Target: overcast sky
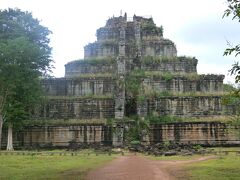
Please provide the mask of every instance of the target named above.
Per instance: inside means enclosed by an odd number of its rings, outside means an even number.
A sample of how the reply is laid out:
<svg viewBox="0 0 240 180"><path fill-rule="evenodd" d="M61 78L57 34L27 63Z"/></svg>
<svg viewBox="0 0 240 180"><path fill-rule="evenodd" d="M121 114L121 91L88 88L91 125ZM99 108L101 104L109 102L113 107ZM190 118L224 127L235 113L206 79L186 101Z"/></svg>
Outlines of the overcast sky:
<svg viewBox="0 0 240 180"><path fill-rule="evenodd" d="M233 45L240 41L240 23L233 21L229 18L222 19L223 13L227 6L226 0L143 0L145 1L133 0L79 0L0 0L0 8L3 9L10 7L32 12L34 18L41 20L41 24L48 27L53 33L51 36L51 45L53 48L53 58L55 62L55 69L52 74L57 77L64 77L64 66L67 62L78 59L82 59L84 55L83 47L87 44L96 40L95 36L97 28L104 26L108 18L113 16L119 16L121 11L127 12L129 18L135 14L139 16L152 16L157 26L163 25L164 31L164 37L170 39L175 42L178 50L178 55L195 56L198 60L198 73L203 74L223 74L227 76L228 71L233 63L237 60L234 56L230 57L222 57L224 50L227 46L227 41L231 42ZM233 81L233 77L226 77L224 82Z"/></svg>

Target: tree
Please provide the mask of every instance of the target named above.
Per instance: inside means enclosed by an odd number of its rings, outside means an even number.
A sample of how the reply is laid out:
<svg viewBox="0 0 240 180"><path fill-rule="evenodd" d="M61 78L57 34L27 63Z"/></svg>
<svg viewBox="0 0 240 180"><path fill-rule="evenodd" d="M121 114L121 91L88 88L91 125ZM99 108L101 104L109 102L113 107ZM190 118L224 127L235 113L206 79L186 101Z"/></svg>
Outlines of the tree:
<svg viewBox="0 0 240 180"><path fill-rule="evenodd" d="M234 88L236 89L229 89L230 91L230 93L223 98L223 103L234 107L236 107L232 109L236 112L232 114L236 114L237 116L238 117L234 118L233 124L238 125L240 124L240 118L239 120L240 112L240 108L239 110L240 104L240 99L239 101L240 93L240 89L238 88ZM223 17L227 17L232 16L232 20L238 20L240 23L240 0L227 0L228 6L228 7L225 11ZM231 69L230 72L231 75L235 75L235 83L240 83L240 66L238 61L233 64ZM240 44L233 46L229 43L228 42L229 48L226 49L224 53L225 56L233 54L235 54L235 57L239 55L240 53Z"/></svg>
<svg viewBox="0 0 240 180"><path fill-rule="evenodd" d="M18 9L10 9L6 10L0 11L0 146L1 142L2 127L3 123L6 123L8 130L8 141L7 150L13 150L12 135L13 127L17 126L30 115L31 108L40 100L41 90L40 78L50 72L52 67L51 50L49 46L49 39L48 35L52 33L45 27L41 25L38 20L33 18L31 13L22 11Z"/></svg>
<svg viewBox="0 0 240 180"><path fill-rule="evenodd" d="M227 0L228 6L228 7L225 11L223 17L225 17L232 16L232 20L238 20L240 23L240 0ZM239 62L235 62L232 66L232 69L230 71L231 75L235 75L235 82L238 83L240 82L240 67ZM230 42L229 44L229 48L226 49L224 53L224 55L232 55L230 54L235 53L235 56L238 56L240 53L240 44L233 46L230 45ZM239 91L236 91L236 93L239 93Z"/></svg>

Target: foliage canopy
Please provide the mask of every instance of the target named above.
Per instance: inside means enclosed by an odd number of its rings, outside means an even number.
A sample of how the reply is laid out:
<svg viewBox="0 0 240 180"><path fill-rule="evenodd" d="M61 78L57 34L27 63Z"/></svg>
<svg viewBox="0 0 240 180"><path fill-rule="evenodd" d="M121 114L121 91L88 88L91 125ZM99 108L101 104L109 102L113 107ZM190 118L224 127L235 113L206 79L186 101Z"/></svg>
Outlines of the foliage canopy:
<svg viewBox="0 0 240 180"><path fill-rule="evenodd" d="M228 6L224 13L223 17L225 17L232 16L232 20L238 20L240 23L240 0L227 0L228 4ZM238 83L240 82L240 67L239 62L235 62L232 66L232 69L230 71L231 75L235 75L235 82ZM238 44L234 46L231 46L229 43L229 48L226 49L224 53L224 55L230 55L234 53L236 57L237 56L240 54L240 44Z"/></svg>
<svg viewBox="0 0 240 180"><path fill-rule="evenodd" d="M49 45L50 40L48 36L52 33L46 27L42 26L38 20L33 18L31 13L22 11L18 9L9 9L7 10L0 10L0 120L4 120L11 124L16 125L28 116L30 111L33 106L39 99L41 91L40 78L46 75L50 72L52 67L51 48ZM1 136L1 130L0 132L0 138Z"/></svg>

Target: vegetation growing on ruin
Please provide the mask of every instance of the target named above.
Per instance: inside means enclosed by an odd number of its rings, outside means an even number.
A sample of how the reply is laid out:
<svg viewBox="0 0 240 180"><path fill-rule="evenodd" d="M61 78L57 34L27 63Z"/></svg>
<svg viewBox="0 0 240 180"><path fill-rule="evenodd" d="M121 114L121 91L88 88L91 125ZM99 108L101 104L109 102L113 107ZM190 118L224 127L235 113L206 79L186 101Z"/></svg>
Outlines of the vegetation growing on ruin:
<svg viewBox="0 0 240 180"><path fill-rule="evenodd" d="M143 105L143 104L145 101L147 97L146 94L145 94L142 92L141 91L137 98L137 103L138 101L139 105Z"/></svg>
<svg viewBox="0 0 240 180"><path fill-rule="evenodd" d="M144 56L143 58L142 56L141 62L142 64L147 65L151 65L158 64L164 62L178 61L177 60L179 59L175 56L170 56L172 57L166 56Z"/></svg>
<svg viewBox="0 0 240 180"><path fill-rule="evenodd" d="M143 85L144 78L148 77L151 78L160 78L168 82L175 78L180 77L182 77L188 79L192 81L200 80L200 76L195 73L176 73L164 72L152 71L134 70L127 75L126 80L126 89L128 93L132 96L134 95L136 97L140 95L141 96L155 97L174 96L180 95L181 96L188 96L188 95L192 96L196 96L200 95L205 96L212 95L212 94L196 92L184 93L174 93L167 91L163 91L161 92L153 90L152 87L148 87L148 85L144 84Z"/></svg>
<svg viewBox="0 0 240 180"><path fill-rule="evenodd" d="M183 61L183 60L187 61L191 61L196 60L192 57L182 56L176 57L178 56L146 56L142 57L142 61L141 59L142 64L147 65L157 65L155 64L159 65L160 63L167 62L172 62Z"/></svg>
<svg viewBox="0 0 240 180"><path fill-rule="evenodd" d="M155 97L155 98L172 97L211 97L222 96L226 94L227 93L221 92L216 93L206 92L172 92L168 90L160 91L155 90L150 87L152 86L148 86L146 85L142 88L144 88L144 93L145 99L147 98L151 98Z"/></svg>
<svg viewBox="0 0 240 180"><path fill-rule="evenodd" d="M128 95L132 97L137 97L139 94L142 88L141 87L142 81L145 75L144 76L144 71L142 70L133 70L135 71L128 73L130 74L127 74L125 81L127 82L125 82L127 93Z"/></svg>
<svg viewBox="0 0 240 180"><path fill-rule="evenodd" d="M174 116L166 116L168 115L160 116L155 116L154 113L153 114L146 117L145 119L151 123L149 124L163 124L170 123L179 122L183 122L183 118Z"/></svg>
<svg viewBox="0 0 240 180"><path fill-rule="evenodd" d="M153 33L159 35L159 36L163 36L163 28L162 26L158 27L157 27L153 21L153 20L151 17L148 21L144 21L141 25L141 27L142 31L146 34L151 34Z"/></svg>
<svg viewBox="0 0 240 180"><path fill-rule="evenodd" d="M164 73L161 75L161 78L168 82L172 80L174 77L174 75L172 73L168 72Z"/></svg>
<svg viewBox="0 0 240 180"><path fill-rule="evenodd" d="M213 93L209 92L185 92L181 93L180 91L180 93L176 92L168 92L168 96L177 97L210 97L221 96L225 94L222 92ZM159 96L160 97L164 97L162 96L161 96L161 92Z"/></svg>
<svg viewBox="0 0 240 180"><path fill-rule="evenodd" d="M148 84L148 79L145 79L145 78L152 78L150 79L149 79L149 83L151 84L151 80L153 78L159 78L168 82L174 79L175 78L185 78L191 81L196 81L200 80L201 76L196 73L173 73L167 72L149 71L145 71L140 69L130 72L126 77L126 86L127 94L128 96L136 99L139 104L143 104L144 103L146 99L156 97L154 98L169 97L201 97L208 96L206 97L215 96L223 96L225 92L200 92L196 91L190 92L172 92L168 90L161 91L153 89L153 87L152 86ZM144 79L147 80L144 83Z"/></svg>
<svg viewBox="0 0 240 180"><path fill-rule="evenodd" d="M226 94L223 96L222 100L222 104L223 104L228 107L232 107L233 111L236 111L233 113L236 115L232 117L235 117L233 121L232 120L232 124L239 125L240 125L240 106L239 91L234 87L230 85L224 85L224 89Z"/></svg>
<svg viewBox="0 0 240 180"><path fill-rule="evenodd" d="M224 96L223 95L222 102L223 104L228 107L228 106L233 108L232 109L236 112L234 112L235 114L236 115L232 115L230 119L229 117L229 121L228 123L234 126L240 126L240 103L239 96L237 91L231 91L231 92ZM240 132L239 130L239 134L240 136ZM238 94L235 94L236 93Z"/></svg>
<svg viewBox="0 0 240 180"><path fill-rule="evenodd" d="M124 138L126 142L131 144L132 143L141 142L143 139L144 135L147 135L149 130L149 122L145 119L144 119L137 117L133 117L131 122L128 124L128 128L127 128L125 133L124 136L125 136Z"/></svg>
<svg viewBox="0 0 240 180"><path fill-rule="evenodd" d="M141 78L148 78L146 77L153 78L162 78L163 80L170 81L175 78L184 78L191 81L195 81L200 80L201 76L196 73L185 73L169 72L152 71L148 71L138 70L133 72L132 71L131 76L135 76L139 77L139 73L141 73Z"/></svg>
<svg viewBox="0 0 240 180"><path fill-rule="evenodd" d="M81 74L77 76L71 77L71 79L78 80L76 79L87 78L101 78L101 77L105 78L109 78L110 77L115 78L115 74L109 73L83 73L85 74Z"/></svg>
<svg viewBox="0 0 240 180"><path fill-rule="evenodd" d="M239 117L235 116L222 116L200 117L182 117L165 115L159 116L156 111L151 113L153 114L146 116L142 119L141 118L136 116L126 117L122 120L121 121L128 125L128 127L125 132L125 139L129 142L136 140L139 141L142 136L142 132L143 132L147 133L151 124L166 124L170 123L189 122L221 122L226 123L230 125L240 125L240 124L236 124L236 119ZM100 125L104 124L113 127L120 121L113 118L111 119L66 119L68 120L60 119L47 119L29 120L25 120L23 124L27 126L38 125L75 125L92 124L96 125L99 124Z"/></svg>
<svg viewBox="0 0 240 180"><path fill-rule="evenodd" d="M219 116L221 115L215 116L197 117L182 117L174 116L164 115L160 116L156 113L158 112L152 112L152 114L148 116L144 117L152 124L163 124L167 123L182 122L221 122L226 123L231 125L234 120L235 122L235 118L238 116L223 116L225 115Z"/></svg>
<svg viewBox="0 0 240 180"><path fill-rule="evenodd" d="M115 118L109 119L107 121L107 125L111 126L113 129L114 134L115 132L118 128L116 128L117 126L117 124L121 123L125 125L124 132L124 142L128 144L135 143L133 142L140 143L142 140L143 136L149 133L149 122L147 119L141 118L136 115L128 117L126 117L122 118L124 119L119 120L113 119Z"/></svg>
<svg viewBox="0 0 240 180"><path fill-rule="evenodd" d="M78 60L72 61L69 63L67 65L79 63L79 64L83 64L98 65L110 65L114 64L116 58L114 57L110 57L110 56L108 57L99 57L89 58L85 58L83 61L82 59Z"/></svg>
<svg viewBox="0 0 240 180"><path fill-rule="evenodd" d="M103 94L99 95L91 94L85 94L87 95L79 96L45 96L46 100L67 100L82 99L112 99L114 97L113 94Z"/></svg>
<svg viewBox="0 0 240 180"><path fill-rule="evenodd" d="M151 125L162 124L174 123L195 122L221 122L233 125L232 123L233 117L231 116L221 116L201 117L182 117L178 116L160 115L156 112L153 111L150 115L145 116L144 118L136 116L126 117L120 121L123 123L128 127L124 129L124 142L130 144L139 143L144 140L143 139L149 132ZM108 119L107 121L107 125L114 127L115 127L118 122L119 124L119 120L113 119ZM236 132L234 131L233 133L237 133L237 130Z"/></svg>
<svg viewBox="0 0 240 180"><path fill-rule="evenodd" d="M228 105L234 105L239 107L240 105L240 101L238 95L234 95L236 94L233 92L232 93L228 93L224 96L222 100L223 104Z"/></svg>
<svg viewBox="0 0 240 180"><path fill-rule="evenodd" d="M153 112L149 115L143 118L136 116L126 117L120 121L123 123L128 126L126 127L124 131L124 139L126 143L135 143L139 142L140 143L143 139L144 136L148 134L152 124L157 124L180 123L183 122L217 122L230 123L231 125L231 120L234 118L230 116L221 116L201 117L181 117L175 116L163 115L159 116L157 112ZM119 120L111 119L107 120L107 125L114 127Z"/></svg>
<svg viewBox="0 0 240 180"><path fill-rule="evenodd" d="M200 79L202 77L196 73L182 73L172 72L168 72L152 71L145 71L144 73L145 77L158 78L158 77L163 79L167 81L169 81L175 78L181 78L181 77L191 81L196 81Z"/></svg>
<svg viewBox="0 0 240 180"><path fill-rule="evenodd" d="M101 125L103 124L107 124L107 120L105 119L34 119L30 120L24 120L23 123L26 126L43 125L81 125L92 124L97 125L97 124Z"/></svg>

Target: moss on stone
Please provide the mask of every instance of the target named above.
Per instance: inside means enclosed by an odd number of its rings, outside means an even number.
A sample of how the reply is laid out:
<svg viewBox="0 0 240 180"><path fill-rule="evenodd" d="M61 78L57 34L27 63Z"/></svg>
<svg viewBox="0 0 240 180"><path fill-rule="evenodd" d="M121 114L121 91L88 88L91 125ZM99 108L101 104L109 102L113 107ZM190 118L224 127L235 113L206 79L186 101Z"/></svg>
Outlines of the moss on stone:
<svg viewBox="0 0 240 180"><path fill-rule="evenodd" d="M153 65L162 63L167 62L174 62L183 61L194 62L198 61L196 59L192 57L182 56L176 57L178 56L146 56L142 57L142 64L147 65Z"/></svg>
<svg viewBox="0 0 240 180"><path fill-rule="evenodd" d="M70 79L75 79L73 80L84 78L104 78L115 77L115 75L111 73L88 73L84 74L79 74L81 75L71 77Z"/></svg>
<svg viewBox="0 0 240 180"><path fill-rule="evenodd" d="M80 125L93 124L98 125L96 124L103 125L103 124L106 125L107 123L107 119L35 119L31 120L27 120L23 121L23 123L25 126L38 125L70 125Z"/></svg>
<svg viewBox="0 0 240 180"><path fill-rule="evenodd" d="M76 64L83 64L98 65L109 65L114 64L114 59L115 61L116 57L96 57L92 58L85 58L83 61L83 59L72 61L66 64L66 66L69 65L74 64L78 65Z"/></svg>
<svg viewBox="0 0 240 180"><path fill-rule="evenodd" d="M151 91L145 93L146 97L150 98L155 97L209 97L222 96L225 94L222 92L217 93L203 92L174 92L164 91L158 92L160 91L153 91L155 90Z"/></svg>
<svg viewBox="0 0 240 180"><path fill-rule="evenodd" d="M89 95L77 96L46 96L45 99L48 100L66 100L81 99L113 99L113 94L98 95L88 94Z"/></svg>
<svg viewBox="0 0 240 180"><path fill-rule="evenodd" d="M145 77L158 78L162 78L168 81L169 81L175 78L186 78L186 79L191 81L195 81L200 79L200 76L196 73L182 73L172 72L168 72L152 71L145 71L144 74Z"/></svg>
<svg viewBox="0 0 240 180"><path fill-rule="evenodd" d="M226 123L231 125L234 120L235 123L236 116L226 116L222 115L214 116L196 117L187 117L171 116L167 115L159 116L153 113L152 114L145 117L145 119L149 121L151 125L152 124L159 124L174 123L183 122L181 123L188 122L217 122Z"/></svg>

